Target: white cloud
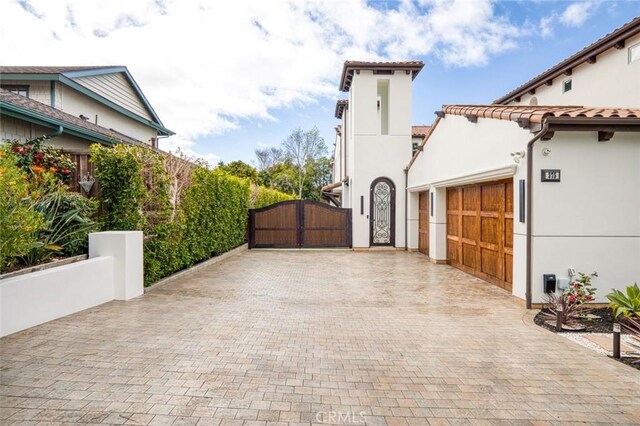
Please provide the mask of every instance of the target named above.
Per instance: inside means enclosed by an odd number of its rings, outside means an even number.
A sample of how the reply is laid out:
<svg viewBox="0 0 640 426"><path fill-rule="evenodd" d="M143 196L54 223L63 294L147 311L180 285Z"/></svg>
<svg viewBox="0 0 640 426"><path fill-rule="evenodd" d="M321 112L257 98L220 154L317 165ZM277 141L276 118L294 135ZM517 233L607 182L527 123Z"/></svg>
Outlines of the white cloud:
<svg viewBox="0 0 640 426"><path fill-rule="evenodd" d="M581 27L591 15L598 4L596 1L579 1L568 6L559 16L559 20L563 25L573 27Z"/></svg>
<svg viewBox="0 0 640 426"><path fill-rule="evenodd" d="M491 56L514 47L521 30L494 14L491 0L465 1L423 0L419 4L405 0L394 8L383 10L369 6L364 0L336 1L298 1L290 0L211 2L192 0L93 0L17 0L3 6L3 14L10 17L0 28L1 63L7 65L127 65L166 126L179 133L162 144L193 150L193 141L202 136L222 133L238 128L240 119L274 120L271 112L280 108L293 108L317 102L320 97L337 97L337 80L344 60L403 60L431 54L451 66L485 65Z"/></svg>

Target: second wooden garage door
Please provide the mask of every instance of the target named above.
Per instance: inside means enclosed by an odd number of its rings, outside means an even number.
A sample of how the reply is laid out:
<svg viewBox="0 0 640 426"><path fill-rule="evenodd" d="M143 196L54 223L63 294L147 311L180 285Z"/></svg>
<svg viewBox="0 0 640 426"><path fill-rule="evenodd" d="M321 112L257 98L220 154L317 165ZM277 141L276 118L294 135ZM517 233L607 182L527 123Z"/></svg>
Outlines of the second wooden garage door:
<svg viewBox="0 0 640 426"><path fill-rule="evenodd" d="M452 265L509 291L512 290L513 222L513 185L511 180L505 180L447 189L447 252L448 262Z"/></svg>

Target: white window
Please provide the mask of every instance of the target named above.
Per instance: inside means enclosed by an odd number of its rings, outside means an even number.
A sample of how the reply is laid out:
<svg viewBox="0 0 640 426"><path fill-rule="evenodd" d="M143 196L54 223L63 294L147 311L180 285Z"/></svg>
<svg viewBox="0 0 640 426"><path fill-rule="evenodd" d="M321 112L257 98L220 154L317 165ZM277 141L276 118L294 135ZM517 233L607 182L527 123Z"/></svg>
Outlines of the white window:
<svg viewBox="0 0 640 426"><path fill-rule="evenodd" d="M567 79L569 80L564 80L562 84L562 89L563 93L567 92L572 90L572 79Z"/></svg>
<svg viewBox="0 0 640 426"><path fill-rule="evenodd" d="M628 52L628 59L629 63L640 61L640 43L639 43L629 47Z"/></svg>

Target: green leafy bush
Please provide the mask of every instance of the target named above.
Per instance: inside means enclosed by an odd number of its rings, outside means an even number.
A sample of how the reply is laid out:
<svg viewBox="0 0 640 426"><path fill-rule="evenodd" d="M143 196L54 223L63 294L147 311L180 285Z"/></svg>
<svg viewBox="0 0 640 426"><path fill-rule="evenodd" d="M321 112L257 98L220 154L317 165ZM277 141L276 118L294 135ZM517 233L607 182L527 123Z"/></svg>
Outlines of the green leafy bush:
<svg viewBox="0 0 640 426"><path fill-rule="evenodd" d="M16 165L16 158L10 152L0 151L0 272L4 272L15 263L17 257L28 253L37 243L36 231L42 228L44 222L41 214L34 209L35 201L29 197L29 185L24 174Z"/></svg>
<svg viewBox="0 0 640 426"><path fill-rule="evenodd" d="M110 148L95 144L91 148L93 161L96 167L96 178L100 184L101 194L105 209L105 213L102 219L104 223L104 228L110 230L143 230L146 221L143 213L146 191L145 184L142 173L144 163L142 162L138 152L141 148L123 144Z"/></svg>
<svg viewBox="0 0 640 426"><path fill-rule="evenodd" d="M625 318L636 317L640 317L640 289L637 283L632 286L627 286L626 290L626 294L616 289L606 296L610 302L610 306L613 311L614 317L624 316Z"/></svg>

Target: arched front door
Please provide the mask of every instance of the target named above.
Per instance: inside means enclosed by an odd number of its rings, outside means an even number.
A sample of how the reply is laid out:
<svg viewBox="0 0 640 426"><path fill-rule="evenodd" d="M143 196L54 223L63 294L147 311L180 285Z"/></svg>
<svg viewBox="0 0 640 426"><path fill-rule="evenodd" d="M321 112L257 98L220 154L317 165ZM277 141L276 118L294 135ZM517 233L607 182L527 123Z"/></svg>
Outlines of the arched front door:
<svg viewBox="0 0 640 426"><path fill-rule="evenodd" d="M395 246L395 187L392 181L386 178L382 177L374 180L371 185L370 190L370 246Z"/></svg>

